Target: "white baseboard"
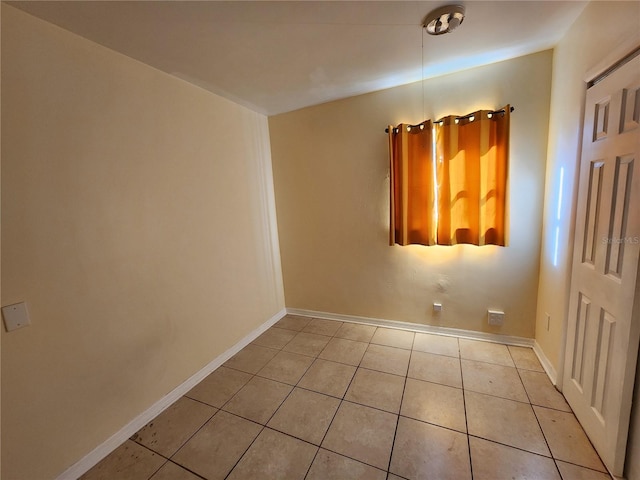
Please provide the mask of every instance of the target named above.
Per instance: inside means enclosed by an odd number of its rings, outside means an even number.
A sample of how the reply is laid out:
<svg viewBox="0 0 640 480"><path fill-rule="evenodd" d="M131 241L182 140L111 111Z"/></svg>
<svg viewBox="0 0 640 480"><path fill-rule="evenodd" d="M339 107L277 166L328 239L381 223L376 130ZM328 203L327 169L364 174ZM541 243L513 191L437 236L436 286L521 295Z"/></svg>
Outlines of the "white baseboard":
<svg viewBox="0 0 640 480"><path fill-rule="evenodd" d="M536 354L549 378L555 387L557 385L558 377L555 369L550 361L547 357L537 341L534 341L533 349Z"/></svg>
<svg viewBox="0 0 640 480"><path fill-rule="evenodd" d="M424 325L392 320L348 315L291 308L286 308L288 314L356 323L390 327L416 332L427 333L477 340L516 346L534 347L534 339L522 337L504 335L437 326Z"/></svg>
<svg viewBox="0 0 640 480"><path fill-rule="evenodd" d="M282 309L268 320L248 334L233 346L217 357L165 396L157 401L146 410L137 416L117 432L57 477L57 480L75 480L85 473L113 451L139 430L190 390L212 372L287 314L286 310Z"/></svg>

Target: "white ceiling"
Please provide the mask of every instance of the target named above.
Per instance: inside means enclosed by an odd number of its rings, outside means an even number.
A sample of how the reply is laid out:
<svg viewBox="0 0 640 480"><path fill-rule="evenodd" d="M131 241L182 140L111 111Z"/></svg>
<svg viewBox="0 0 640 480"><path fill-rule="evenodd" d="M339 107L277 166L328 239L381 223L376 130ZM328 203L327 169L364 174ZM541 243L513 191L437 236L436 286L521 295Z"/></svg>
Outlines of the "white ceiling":
<svg viewBox="0 0 640 480"><path fill-rule="evenodd" d="M421 44L423 36L421 25L427 13L441 5L463 3L467 10L464 22L455 33L434 37L424 34L424 74L427 78L532 53L553 47L585 7L587 1L471 1L462 2L426 1L51 1L17 1L10 4L82 36L260 112L271 115L325 102L421 80Z"/></svg>

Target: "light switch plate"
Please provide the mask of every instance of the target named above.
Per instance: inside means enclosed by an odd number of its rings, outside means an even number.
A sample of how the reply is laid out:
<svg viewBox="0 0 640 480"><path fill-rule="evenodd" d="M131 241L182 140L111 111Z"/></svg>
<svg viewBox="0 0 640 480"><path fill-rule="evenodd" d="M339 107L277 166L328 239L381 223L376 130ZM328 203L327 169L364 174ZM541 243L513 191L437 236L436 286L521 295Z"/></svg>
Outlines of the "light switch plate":
<svg viewBox="0 0 640 480"><path fill-rule="evenodd" d="M30 321L25 301L24 302L14 304L2 307L2 312L4 319L6 330L10 332L19 328L29 325Z"/></svg>

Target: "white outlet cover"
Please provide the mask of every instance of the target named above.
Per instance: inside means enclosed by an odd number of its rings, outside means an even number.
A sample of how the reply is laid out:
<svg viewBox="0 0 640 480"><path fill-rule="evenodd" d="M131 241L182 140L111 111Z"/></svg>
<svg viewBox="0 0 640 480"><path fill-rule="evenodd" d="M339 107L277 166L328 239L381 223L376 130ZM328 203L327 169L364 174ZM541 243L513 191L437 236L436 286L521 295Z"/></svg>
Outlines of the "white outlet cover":
<svg viewBox="0 0 640 480"><path fill-rule="evenodd" d="M505 315L504 312L500 311L492 310L488 310L488 321L489 325L498 326L502 326L504 323L504 319Z"/></svg>
<svg viewBox="0 0 640 480"><path fill-rule="evenodd" d="M30 320L25 302L22 302L2 307L2 312L7 332L11 332L12 331L30 324Z"/></svg>

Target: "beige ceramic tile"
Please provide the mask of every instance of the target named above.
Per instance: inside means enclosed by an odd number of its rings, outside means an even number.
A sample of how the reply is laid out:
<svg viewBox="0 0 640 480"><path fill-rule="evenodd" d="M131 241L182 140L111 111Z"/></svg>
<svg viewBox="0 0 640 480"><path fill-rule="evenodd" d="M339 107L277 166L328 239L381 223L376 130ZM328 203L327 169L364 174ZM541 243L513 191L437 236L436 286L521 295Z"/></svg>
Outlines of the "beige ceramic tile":
<svg viewBox="0 0 640 480"><path fill-rule="evenodd" d="M150 480L201 480L201 477L199 477L170 461L168 461L159 471L150 478Z"/></svg>
<svg viewBox="0 0 640 480"><path fill-rule="evenodd" d="M274 429L314 444L320 444L340 404L340 400L336 398L303 389L295 388L268 423L268 426Z"/></svg>
<svg viewBox="0 0 640 480"><path fill-rule="evenodd" d="M260 434L228 477L228 480L247 480L251 479L270 480L280 480L284 479L291 480L303 480L318 449L312 445L284 434L266 428Z"/></svg>
<svg viewBox="0 0 640 480"><path fill-rule="evenodd" d="M282 349L291 339L295 337L296 333L293 331L280 328L270 328L253 341L252 344L277 349Z"/></svg>
<svg viewBox="0 0 640 480"><path fill-rule="evenodd" d="M363 342L370 342L376 330L375 326L344 322L343 324L335 335L336 337Z"/></svg>
<svg viewBox="0 0 640 480"><path fill-rule="evenodd" d="M321 446L327 449L381 469L387 470L398 416L379 410L343 401Z"/></svg>
<svg viewBox="0 0 640 480"><path fill-rule="evenodd" d="M257 375L274 380L289 384L294 385L300 380L314 361L313 357L286 352L280 352L259 371Z"/></svg>
<svg viewBox="0 0 640 480"><path fill-rule="evenodd" d="M254 377L223 407L226 411L254 421L263 424L267 422L279 407L292 389L291 386L271 380L259 377Z"/></svg>
<svg viewBox="0 0 640 480"><path fill-rule="evenodd" d="M258 372L265 365L279 352L277 350L256 345L249 344L225 363L224 366L249 373L254 374Z"/></svg>
<svg viewBox="0 0 640 480"><path fill-rule="evenodd" d="M377 408L397 414L399 411L403 393L405 377L385 373L361 368L359 367L344 399L352 402Z"/></svg>
<svg viewBox="0 0 640 480"><path fill-rule="evenodd" d="M115 479L124 480L146 480L164 464L166 459L129 439L119 447L81 477L80 480L111 480Z"/></svg>
<svg viewBox="0 0 640 480"><path fill-rule="evenodd" d="M400 417L391 460L390 471L405 478L414 479L462 480L471 480L471 475L467 436L464 434L408 418Z"/></svg>
<svg viewBox="0 0 640 480"><path fill-rule="evenodd" d="M548 377L545 373L524 370L520 370L520 375L526 391L532 404L569 412L571 412L571 409L560 392L555 388Z"/></svg>
<svg viewBox="0 0 640 480"><path fill-rule="evenodd" d="M359 342L340 338L332 338L318 357L324 359L356 366L359 364L367 348L368 344L363 342Z"/></svg>
<svg viewBox="0 0 640 480"><path fill-rule="evenodd" d="M572 413L565 412L534 406L533 408L541 426L554 458L604 472L607 472L588 439L582 428Z"/></svg>
<svg viewBox="0 0 640 480"><path fill-rule="evenodd" d="M317 319L313 318L310 322L303 330L304 332L325 335L330 336L334 336L341 326L343 322L321 319Z"/></svg>
<svg viewBox="0 0 640 480"><path fill-rule="evenodd" d="M186 397L181 398L132 436L133 440L168 458L172 455L203 425L213 416L217 409Z"/></svg>
<svg viewBox="0 0 640 480"><path fill-rule="evenodd" d="M441 355L437 355L413 350L411 356L408 373L409 377L459 388L462 388L462 381L460 359Z"/></svg>
<svg viewBox="0 0 640 480"><path fill-rule="evenodd" d="M171 460L210 480L223 480L261 431L262 427L257 424L228 413L220 411L180 449Z"/></svg>
<svg viewBox="0 0 640 480"><path fill-rule="evenodd" d="M391 473L389 473L387 477L387 480L406 480L404 478Z"/></svg>
<svg viewBox="0 0 640 480"><path fill-rule="evenodd" d="M341 398L343 397L356 371L356 367L320 359L316 359L312 366L308 370L298 384L298 386L304 388L336 397Z"/></svg>
<svg viewBox="0 0 640 480"><path fill-rule="evenodd" d="M551 456L539 425L533 412L531 405L491 396L465 391L465 396L468 430L468 434L546 456Z"/></svg>
<svg viewBox="0 0 640 480"><path fill-rule="evenodd" d="M337 480L341 479L358 480L386 480L386 472L354 460L323 449L320 449L305 480Z"/></svg>
<svg viewBox="0 0 640 480"><path fill-rule="evenodd" d="M493 395L509 399L528 403L529 401L517 371L515 368L481 362L461 360L464 389L466 390Z"/></svg>
<svg viewBox="0 0 640 480"><path fill-rule="evenodd" d="M221 407L234 395L252 378L252 375L247 373L221 366L209 375L185 395L189 397L216 407Z"/></svg>
<svg viewBox="0 0 640 480"><path fill-rule="evenodd" d="M469 438L474 480L522 479L561 480L554 462L552 459L474 437Z"/></svg>
<svg viewBox="0 0 640 480"><path fill-rule="evenodd" d="M606 473L600 472L557 460L556 462L562 476L562 480L612 480L612 477Z"/></svg>
<svg viewBox="0 0 640 480"><path fill-rule="evenodd" d="M407 349L412 349L413 341L415 334L412 332L388 328L379 327L375 332L371 340L371 343L388 346Z"/></svg>
<svg viewBox="0 0 640 480"><path fill-rule="evenodd" d="M401 415L466 433L465 407L462 389L451 387L408 378L402 401Z"/></svg>
<svg viewBox="0 0 640 480"><path fill-rule="evenodd" d="M481 341L464 339L459 339L460 353L461 358L513 367L515 366L508 349L505 345Z"/></svg>
<svg viewBox="0 0 640 480"><path fill-rule="evenodd" d="M422 333L416 333L413 348L415 350L423 352L441 355L445 355L458 358L459 356L459 350L458 339L454 337Z"/></svg>
<svg viewBox="0 0 640 480"><path fill-rule="evenodd" d="M323 335L300 332L284 347L284 351L316 357L324 348L331 338Z"/></svg>
<svg viewBox="0 0 640 480"><path fill-rule="evenodd" d="M392 347L370 344L360 364L361 367L393 374L397 375L406 376L411 352L407 350Z"/></svg>
<svg viewBox="0 0 640 480"><path fill-rule="evenodd" d="M508 346L510 353L515 364L518 369L522 369L540 372L545 372L532 348L528 347Z"/></svg>
<svg viewBox="0 0 640 480"><path fill-rule="evenodd" d="M310 323L311 319L307 317L298 316L294 315L287 315L279 320L274 326L278 328L281 328L296 331L301 331Z"/></svg>

